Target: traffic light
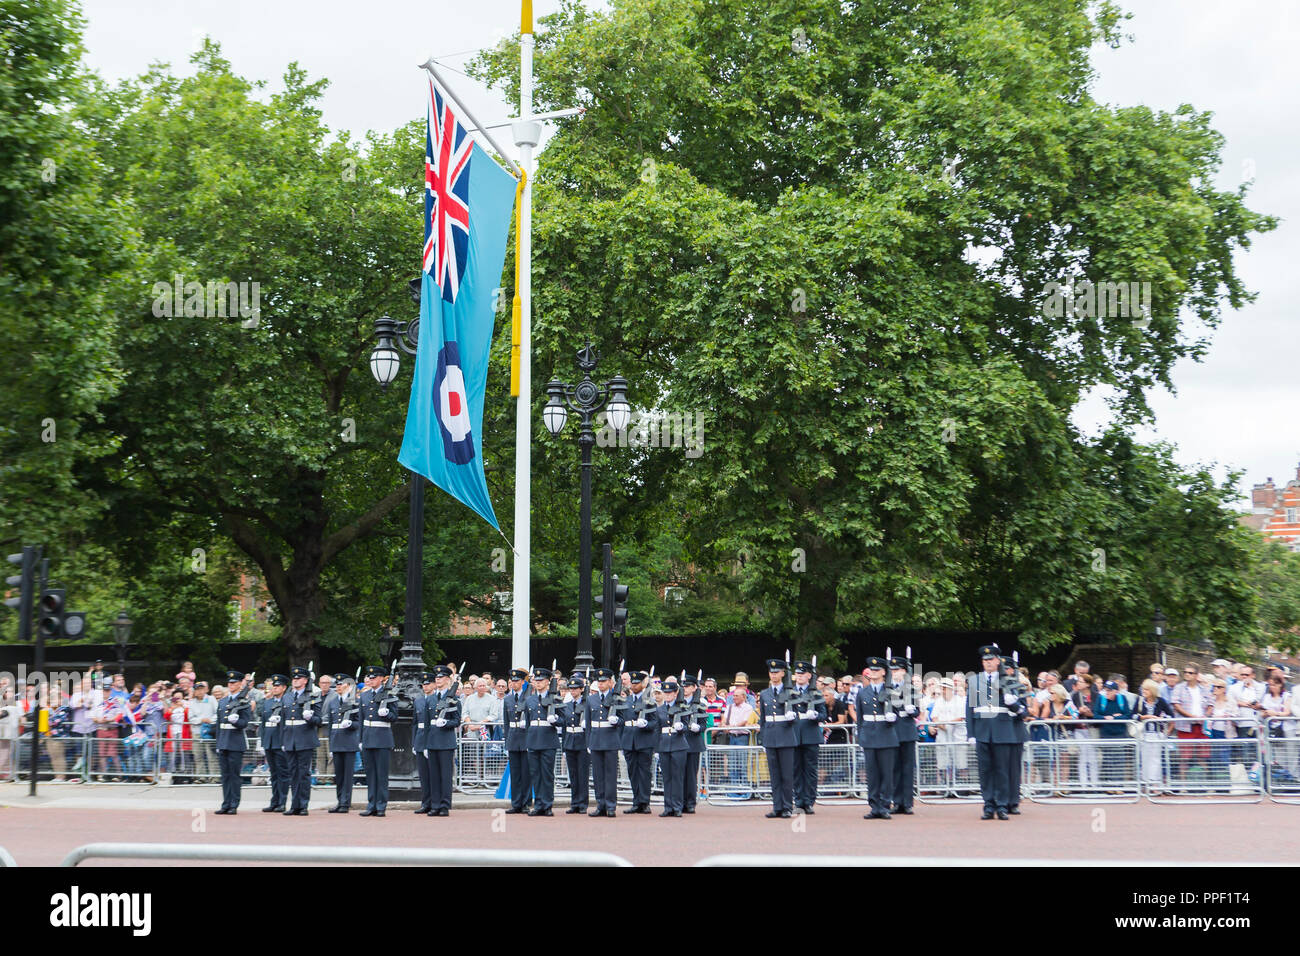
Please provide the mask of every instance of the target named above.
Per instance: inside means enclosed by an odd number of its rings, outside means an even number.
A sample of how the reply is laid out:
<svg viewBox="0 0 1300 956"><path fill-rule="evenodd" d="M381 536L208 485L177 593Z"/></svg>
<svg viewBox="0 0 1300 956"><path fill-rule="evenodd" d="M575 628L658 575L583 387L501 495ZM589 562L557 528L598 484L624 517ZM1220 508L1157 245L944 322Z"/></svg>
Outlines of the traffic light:
<svg viewBox="0 0 1300 956"><path fill-rule="evenodd" d="M8 555L7 562L20 566L20 574L6 577L6 585L10 588L19 588L18 596L4 599L5 606L18 610L20 616L19 633L19 640L26 641L31 639L30 626L35 585L37 559L37 549L32 546L25 546L22 552Z"/></svg>
<svg viewBox="0 0 1300 956"><path fill-rule="evenodd" d="M618 576L613 574L603 592L602 610L594 613L595 620L602 637L608 637L610 632L625 632L628 614L627 606L629 586L618 584ZM604 628L607 614L610 622L609 632Z"/></svg>
<svg viewBox="0 0 1300 956"><path fill-rule="evenodd" d="M45 639L70 638L79 638L84 632L84 613L66 610L66 594L64 589L46 588L41 594L38 610L38 621L37 625L40 636Z"/></svg>

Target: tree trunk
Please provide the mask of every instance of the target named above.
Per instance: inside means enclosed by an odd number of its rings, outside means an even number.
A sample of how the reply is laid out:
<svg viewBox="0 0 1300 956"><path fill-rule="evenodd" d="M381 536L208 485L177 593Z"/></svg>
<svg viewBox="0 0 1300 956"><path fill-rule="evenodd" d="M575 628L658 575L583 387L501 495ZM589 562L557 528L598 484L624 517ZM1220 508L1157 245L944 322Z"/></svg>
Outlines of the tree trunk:
<svg viewBox="0 0 1300 956"><path fill-rule="evenodd" d="M839 647L839 634L836 622L839 574L832 553L809 540L806 547L807 570L801 574L797 604L797 617L795 629L795 647L798 658L807 660L816 653L818 659L818 669L823 672L829 667L842 668L845 661Z"/></svg>

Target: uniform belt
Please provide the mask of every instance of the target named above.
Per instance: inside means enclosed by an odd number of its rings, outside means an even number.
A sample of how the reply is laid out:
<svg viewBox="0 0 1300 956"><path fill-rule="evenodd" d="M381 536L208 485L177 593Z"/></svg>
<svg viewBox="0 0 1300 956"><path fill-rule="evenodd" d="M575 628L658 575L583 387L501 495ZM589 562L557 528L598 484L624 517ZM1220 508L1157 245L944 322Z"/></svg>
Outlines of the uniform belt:
<svg viewBox="0 0 1300 956"><path fill-rule="evenodd" d="M295 726L306 725L308 721L301 719L292 719L284 721L284 726Z"/></svg>
<svg viewBox="0 0 1300 956"><path fill-rule="evenodd" d="M673 732L672 727L665 727L661 729L661 734L669 734Z"/></svg>
<svg viewBox="0 0 1300 956"><path fill-rule="evenodd" d="M239 728L232 724L227 723L223 723L219 725L220 729L225 730L238 730Z"/></svg>
<svg viewBox="0 0 1300 956"><path fill-rule="evenodd" d="M364 726L369 727L391 727L391 723L387 721L377 720L364 720Z"/></svg>
<svg viewBox="0 0 1300 956"><path fill-rule="evenodd" d="M341 722L337 722L330 725L331 729L348 729L342 727Z"/></svg>
<svg viewBox="0 0 1300 956"><path fill-rule="evenodd" d="M781 715L769 715L765 718L767 722L785 722L794 719L795 715L792 713Z"/></svg>
<svg viewBox="0 0 1300 956"><path fill-rule="evenodd" d="M995 714L1000 713L1011 713L1007 708L999 706L986 705L972 708L975 713L991 713Z"/></svg>
<svg viewBox="0 0 1300 956"><path fill-rule="evenodd" d="M888 715L863 715L859 718L864 721L887 721Z"/></svg>
<svg viewBox="0 0 1300 956"><path fill-rule="evenodd" d="M586 731L585 726L578 726L576 727L566 727L564 728L566 732L575 734L580 733L585 733Z"/></svg>
<svg viewBox="0 0 1300 956"><path fill-rule="evenodd" d="M425 723L421 722L417 724L417 728L420 729L425 729L426 725Z"/></svg>
<svg viewBox="0 0 1300 956"><path fill-rule="evenodd" d="M528 727L528 723L525 719L520 721L514 721L510 723L510 727L517 729L525 729Z"/></svg>

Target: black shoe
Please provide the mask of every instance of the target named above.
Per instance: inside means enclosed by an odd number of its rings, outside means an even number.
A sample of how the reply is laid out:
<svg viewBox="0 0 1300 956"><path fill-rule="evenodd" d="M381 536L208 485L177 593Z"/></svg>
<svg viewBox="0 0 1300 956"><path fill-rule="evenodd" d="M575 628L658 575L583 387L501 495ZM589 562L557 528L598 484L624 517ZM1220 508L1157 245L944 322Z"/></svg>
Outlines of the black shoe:
<svg viewBox="0 0 1300 956"><path fill-rule="evenodd" d="M348 808L339 806L337 806L327 811L329 813L348 813Z"/></svg>
<svg viewBox="0 0 1300 956"><path fill-rule="evenodd" d="M544 816L549 817L553 816L553 810L549 809L536 809L529 811L528 816Z"/></svg>
<svg viewBox="0 0 1300 956"><path fill-rule="evenodd" d="M309 815L307 808L301 808L296 811L294 811L294 815L303 816Z"/></svg>
<svg viewBox="0 0 1300 956"><path fill-rule="evenodd" d="M695 814L696 810L692 807L693 808L684 808L682 812L685 814Z"/></svg>
<svg viewBox="0 0 1300 956"><path fill-rule="evenodd" d="M910 808L906 807L898 807L893 810L893 813L897 814L906 815L913 815L914 811Z"/></svg>
<svg viewBox="0 0 1300 956"><path fill-rule="evenodd" d="M443 817L449 817L449 809L438 809L436 810L431 810L429 814L430 816Z"/></svg>
<svg viewBox="0 0 1300 956"><path fill-rule="evenodd" d="M801 808L806 815L813 815L816 813L811 806L806 806Z"/></svg>
<svg viewBox="0 0 1300 956"><path fill-rule="evenodd" d="M359 816L366 817L373 816L377 815L377 811L368 808L361 812Z"/></svg>
<svg viewBox="0 0 1300 956"><path fill-rule="evenodd" d="M1021 813L1018 807L1010 807L1007 812L1011 815L1020 815Z"/></svg>
<svg viewBox="0 0 1300 956"><path fill-rule="evenodd" d="M766 813L765 818L778 818L782 815L778 812L774 810Z"/></svg>
<svg viewBox="0 0 1300 956"><path fill-rule="evenodd" d="M516 808L512 806L512 807L504 811L506 815L507 814L523 814L529 812L522 808Z"/></svg>
<svg viewBox="0 0 1300 956"><path fill-rule="evenodd" d="M989 820L994 819L994 811L988 809L984 810L980 819L983 820Z"/></svg>
<svg viewBox="0 0 1300 956"><path fill-rule="evenodd" d="M590 817L602 817L606 815L606 811L601 810L597 809L597 810L590 811L587 815Z"/></svg>
<svg viewBox="0 0 1300 956"><path fill-rule="evenodd" d="M284 807L280 806L271 806L262 808L262 812L266 813L279 812L284 813Z"/></svg>
<svg viewBox="0 0 1300 956"><path fill-rule="evenodd" d="M1009 818L1008 811L1004 810L998 810L996 814L998 820L1008 820Z"/></svg>
<svg viewBox="0 0 1300 956"><path fill-rule="evenodd" d="M571 807L565 811L566 815L578 814L586 812L585 808Z"/></svg>
<svg viewBox="0 0 1300 956"><path fill-rule="evenodd" d="M295 815L297 811L290 809L282 811L282 815Z"/></svg>
<svg viewBox="0 0 1300 956"><path fill-rule="evenodd" d="M683 812L679 811L673 811L665 810L658 815L661 817L681 817Z"/></svg>
<svg viewBox="0 0 1300 956"><path fill-rule="evenodd" d="M214 811L214 815L225 815L231 812L231 811L224 807Z"/></svg>
<svg viewBox="0 0 1300 956"><path fill-rule="evenodd" d="M873 811L868 814L864 815L864 819L890 819L890 813L885 811L877 812L878 811Z"/></svg>
<svg viewBox="0 0 1300 956"><path fill-rule="evenodd" d="M605 812L605 815L610 818L617 818L617 810L611 808Z"/></svg>
<svg viewBox="0 0 1300 956"><path fill-rule="evenodd" d="M427 814L431 811L432 807L427 807L421 806L413 811L414 813L421 814Z"/></svg>

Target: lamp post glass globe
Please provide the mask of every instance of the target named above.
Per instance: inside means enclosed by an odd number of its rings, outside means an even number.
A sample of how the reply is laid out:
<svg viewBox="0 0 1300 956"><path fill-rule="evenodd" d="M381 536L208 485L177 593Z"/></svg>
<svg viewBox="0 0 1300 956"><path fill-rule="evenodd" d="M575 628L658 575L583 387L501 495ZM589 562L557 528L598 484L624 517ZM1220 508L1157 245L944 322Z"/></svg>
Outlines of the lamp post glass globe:
<svg viewBox="0 0 1300 956"><path fill-rule="evenodd" d="M558 435L566 424L568 412L563 400L564 385L556 380L552 380L549 384L547 390L550 397L543 410L544 424L553 435Z"/></svg>
<svg viewBox="0 0 1300 956"><path fill-rule="evenodd" d="M133 622L128 616L126 610L121 610L113 624L115 641L119 647L125 647L129 641L130 632Z"/></svg>
<svg viewBox="0 0 1300 956"><path fill-rule="evenodd" d="M370 356L370 368L375 379L382 387L386 387L396 379L400 366L400 353L390 345L381 342L373 350Z"/></svg>
<svg viewBox="0 0 1300 956"><path fill-rule="evenodd" d="M607 419L616 431L624 431L630 422L631 408L626 398L626 380L619 375L609 381L610 398L607 408Z"/></svg>

